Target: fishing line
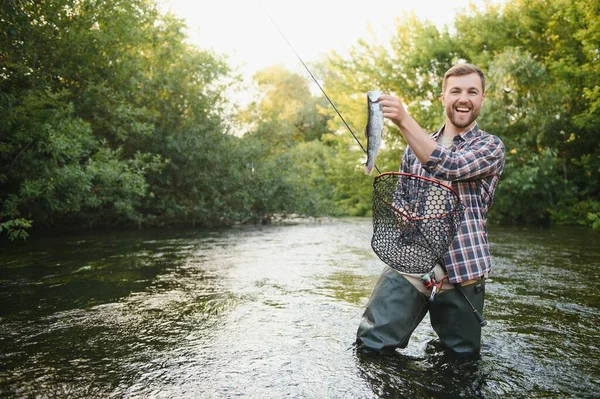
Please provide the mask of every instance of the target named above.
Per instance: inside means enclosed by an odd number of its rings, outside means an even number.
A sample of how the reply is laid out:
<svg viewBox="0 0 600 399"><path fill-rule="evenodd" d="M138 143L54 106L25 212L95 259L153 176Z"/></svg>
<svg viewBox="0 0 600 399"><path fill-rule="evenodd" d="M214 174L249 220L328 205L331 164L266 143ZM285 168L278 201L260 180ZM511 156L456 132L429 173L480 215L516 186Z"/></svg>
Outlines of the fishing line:
<svg viewBox="0 0 600 399"><path fill-rule="evenodd" d="M365 154L367 154L366 150L330 98L319 83L311 71L302 59L291 43L276 23L264 5L258 0L257 1L263 9L271 21L271 22L287 43L309 74L338 115L344 124L350 132ZM455 284L456 289L467 302L473 311L476 318L481 326L485 326L487 324L469 300L463 288L460 284ZM380 176L376 177L374 185L376 185L379 177L383 174L382 173L375 164L374 167L376 169ZM391 173L393 175L403 175L400 173ZM384 229L389 232L389 225ZM398 229L398 225L391 229ZM427 241L429 247L432 245ZM390 218L388 216L383 219ZM419 233L423 236L423 232ZM386 172L386 175L391 174ZM375 250L376 254L379 251ZM381 223L385 225L386 223Z"/></svg>
<svg viewBox="0 0 600 399"><path fill-rule="evenodd" d="M315 77L311 71L302 59L291 43L276 23L264 5L258 0L257 1L263 9L267 15L274 26L278 31L307 71L320 90L336 112L344 124L350 132L365 154L367 154L366 150L355 134L352 130L328 95L326 93ZM381 174L381 172L375 164L374 167L379 174Z"/></svg>

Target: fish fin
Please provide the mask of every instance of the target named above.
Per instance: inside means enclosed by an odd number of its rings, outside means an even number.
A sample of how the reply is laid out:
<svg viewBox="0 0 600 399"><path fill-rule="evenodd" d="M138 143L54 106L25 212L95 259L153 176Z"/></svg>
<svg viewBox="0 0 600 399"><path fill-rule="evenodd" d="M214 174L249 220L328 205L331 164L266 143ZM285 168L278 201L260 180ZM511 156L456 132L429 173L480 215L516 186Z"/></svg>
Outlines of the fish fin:
<svg viewBox="0 0 600 399"><path fill-rule="evenodd" d="M368 167L370 166L365 165L364 169L364 173L367 175L370 175L373 169L373 167Z"/></svg>

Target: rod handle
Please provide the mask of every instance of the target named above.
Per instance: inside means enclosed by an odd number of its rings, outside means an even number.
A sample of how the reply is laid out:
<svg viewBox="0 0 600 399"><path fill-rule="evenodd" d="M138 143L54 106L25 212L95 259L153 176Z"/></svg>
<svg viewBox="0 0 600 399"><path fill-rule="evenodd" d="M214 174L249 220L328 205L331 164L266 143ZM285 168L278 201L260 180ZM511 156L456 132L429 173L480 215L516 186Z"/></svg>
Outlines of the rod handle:
<svg viewBox="0 0 600 399"><path fill-rule="evenodd" d="M487 321L483 319L483 318L476 309L473 309L474 313L475 316L481 327L485 327L487 325Z"/></svg>

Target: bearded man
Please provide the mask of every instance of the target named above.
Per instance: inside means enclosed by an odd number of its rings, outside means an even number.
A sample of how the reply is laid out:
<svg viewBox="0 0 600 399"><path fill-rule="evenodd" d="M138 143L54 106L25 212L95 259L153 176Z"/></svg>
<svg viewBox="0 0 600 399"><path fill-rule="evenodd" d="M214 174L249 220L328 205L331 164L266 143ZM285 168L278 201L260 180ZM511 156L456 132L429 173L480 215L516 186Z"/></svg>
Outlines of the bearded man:
<svg viewBox="0 0 600 399"><path fill-rule="evenodd" d="M471 64L456 64L445 73L440 98L446 113L445 124L437 131L429 136L407 112L399 98L391 95L381 95L377 101L382 105L383 115L398 126L407 144L401 165L401 172L433 178L453 188L459 195L466 209L460 229L441 261L445 264L436 266L433 274L436 281L445 281L433 301L429 301L430 292L423 283L420 274L403 273L386 266L376 284L360 323L357 334L357 345L373 350L380 350L406 347L413 332L428 312L433 327L443 348L459 354L474 354L481 350L481 328L467 300L459 293L453 284L460 284L467 297L479 313L483 313L485 281L491 270L491 260L486 226L487 214L505 162L505 147L499 138L480 129L476 121L485 100L485 76L479 68Z"/></svg>

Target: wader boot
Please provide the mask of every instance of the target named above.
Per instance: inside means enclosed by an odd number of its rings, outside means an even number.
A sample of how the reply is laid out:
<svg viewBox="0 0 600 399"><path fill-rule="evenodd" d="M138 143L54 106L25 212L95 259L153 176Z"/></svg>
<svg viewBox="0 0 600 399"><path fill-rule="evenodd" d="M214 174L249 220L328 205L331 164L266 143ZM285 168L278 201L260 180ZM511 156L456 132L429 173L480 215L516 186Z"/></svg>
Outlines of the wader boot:
<svg viewBox="0 0 600 399"><path fill-rule="evenodd" d="M374 350L384 350L398 347L402 348L406 347L412 334L427 312L429 303L427 296L421 293L405 278L393 269L386 267L374 288L373 292L362 317L357 334L357 341L358 347L364 347Z"/></svg>
<svg viewBox="0 0 600 399"><path fill-rule="evenodd" d="M471 308L463 296L455 289L451 289L438 294L429 306L431 325L439 337L441 345L444 349L448 349L458 354L475 354L479 352L481 345L481 327L475 317ZM479 282L465 286L463 288L467 296L477 311L483 315L484 296L485 288L485 279L481 279Z"/></svg>

